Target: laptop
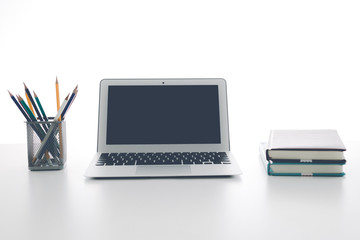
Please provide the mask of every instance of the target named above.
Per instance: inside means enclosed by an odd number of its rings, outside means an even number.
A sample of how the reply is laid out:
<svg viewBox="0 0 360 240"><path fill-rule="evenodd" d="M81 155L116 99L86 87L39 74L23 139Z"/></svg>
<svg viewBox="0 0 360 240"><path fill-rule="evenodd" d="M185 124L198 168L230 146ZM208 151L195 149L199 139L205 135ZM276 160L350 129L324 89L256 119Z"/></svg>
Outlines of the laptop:
<svg viewBox="0 0 360 240"><path fill-rule="evenodd" d="M85 173L85 177L96 178L139 177L169 177L192 176L219 176L240 175L241 171L230 150L226 83L225 79L215 78L206 79L103 79L100 83L97 150Z"/></svg>

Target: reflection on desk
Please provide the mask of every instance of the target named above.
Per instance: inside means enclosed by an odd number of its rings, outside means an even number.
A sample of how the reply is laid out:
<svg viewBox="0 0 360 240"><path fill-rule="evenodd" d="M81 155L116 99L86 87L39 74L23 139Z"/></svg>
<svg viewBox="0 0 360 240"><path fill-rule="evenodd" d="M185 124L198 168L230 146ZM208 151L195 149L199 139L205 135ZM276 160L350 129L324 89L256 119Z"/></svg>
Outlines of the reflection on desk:
<svg viewBox="0 0 360 240"><path fill-rule="evenodd" d="M245 157L239 160L245 174L239 177L195 178L154 178L93 180L84 178L83 174L92 156L91 151L87 157L79 154L87 151L72 152L69 148L67 164L65 170L34 172L27 169L26 145L0 145L4 165L0 170L0 187L2 194L0 209L1 214L0 219L1 224L0 239L180 239L263 239L267 238L290 239L359 239L360 233L357 220L360 215L360 196L358 188L360 164L359 163L360 151L355 149L358 143L348 144L346 174L343 178L321 177L272 177L267 175L259 159L256 146L253 152L241 153Z"/></svg>

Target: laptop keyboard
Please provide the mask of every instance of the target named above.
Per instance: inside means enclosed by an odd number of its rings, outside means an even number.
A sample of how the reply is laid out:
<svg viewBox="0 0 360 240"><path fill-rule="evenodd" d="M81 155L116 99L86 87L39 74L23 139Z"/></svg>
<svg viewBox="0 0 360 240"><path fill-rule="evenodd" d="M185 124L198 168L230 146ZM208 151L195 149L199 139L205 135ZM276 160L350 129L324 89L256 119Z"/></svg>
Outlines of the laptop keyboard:
<svg viewBox="0 0 360 240"><path fill-rule="evenodd" d="M231 163L226 153L224 152L176 152L170 153L102 153L97 162L95 166L105 166L128 165L177 165L200 164L229 164Z"/></svg>

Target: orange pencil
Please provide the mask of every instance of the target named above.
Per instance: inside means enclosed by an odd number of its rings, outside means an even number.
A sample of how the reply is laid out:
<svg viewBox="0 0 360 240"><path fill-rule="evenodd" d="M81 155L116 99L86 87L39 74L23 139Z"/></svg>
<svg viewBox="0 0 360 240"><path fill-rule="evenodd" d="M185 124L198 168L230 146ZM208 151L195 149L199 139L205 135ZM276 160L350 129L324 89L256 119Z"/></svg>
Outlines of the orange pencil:
<svg viewBox="0 0 360 240"><path fill-rule="evenodd" d="M57 107L57 111L59 111L60 107L60 102L59 87L58 79L56 76L56 97ZM61 120L61 116L60 119L58 120Z"/></svg>
<svg viewBox="0 0 360 240"><path fill-rule="evenodd" d="M35 115L35 113L32 105L29 97L27 93L25 91L25 95L29 106L32 113Z"/></svg>

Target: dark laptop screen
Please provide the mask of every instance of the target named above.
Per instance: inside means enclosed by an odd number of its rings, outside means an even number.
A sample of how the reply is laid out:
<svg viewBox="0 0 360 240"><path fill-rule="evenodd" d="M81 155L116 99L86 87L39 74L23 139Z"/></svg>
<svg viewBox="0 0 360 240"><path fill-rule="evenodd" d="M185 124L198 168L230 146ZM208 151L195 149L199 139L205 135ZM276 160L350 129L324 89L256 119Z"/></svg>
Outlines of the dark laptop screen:
<svg viewBox="0 0 360 240"><path fill-rule="evenodd" d="M219 104L218 85L201 85L173 86L165 85L163 86L109 86L108 93L108 107L106 143L109 144L210 144L216 144L220 143L220 127Z"/></svg>

